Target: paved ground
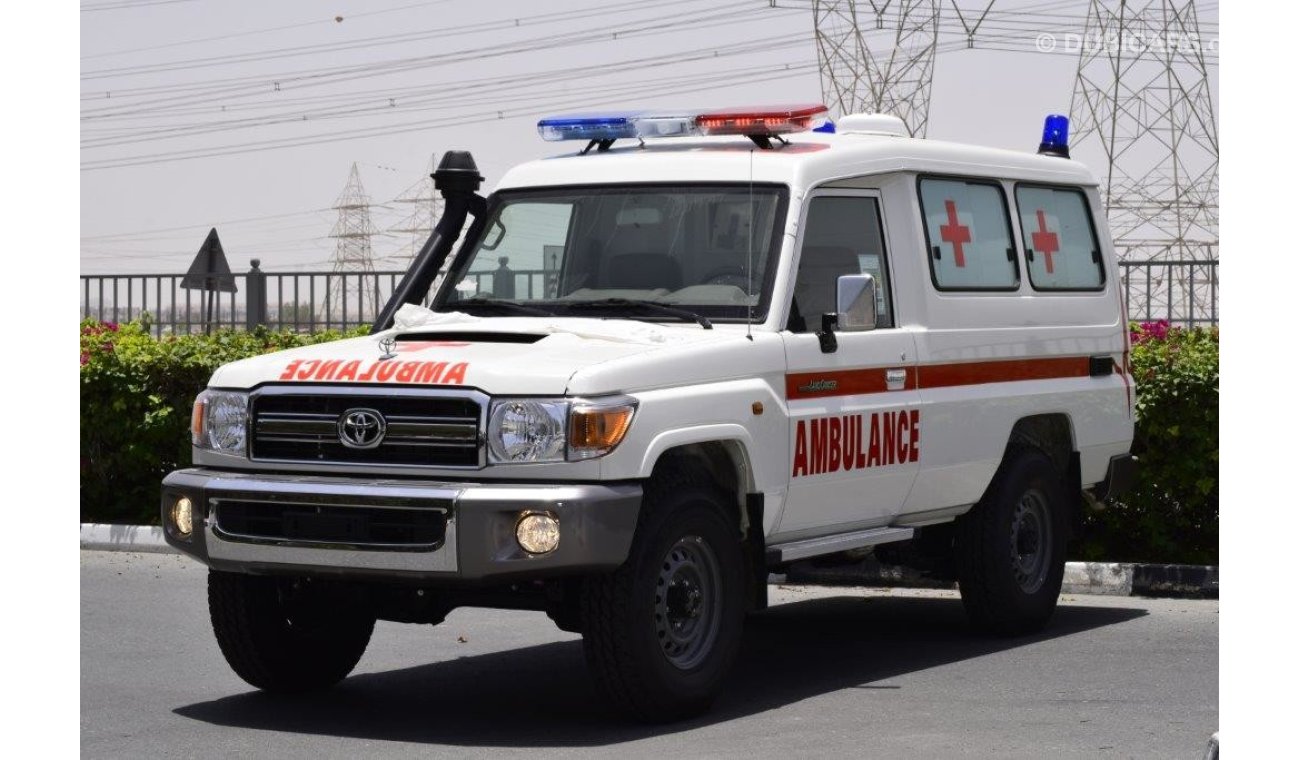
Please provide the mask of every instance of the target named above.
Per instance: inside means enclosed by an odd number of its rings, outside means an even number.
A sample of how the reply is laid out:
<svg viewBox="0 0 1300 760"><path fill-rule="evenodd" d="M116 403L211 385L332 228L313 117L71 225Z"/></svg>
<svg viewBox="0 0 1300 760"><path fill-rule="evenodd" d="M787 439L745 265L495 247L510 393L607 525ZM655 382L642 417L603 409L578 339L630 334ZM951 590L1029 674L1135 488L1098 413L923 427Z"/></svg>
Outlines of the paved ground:
<svg viewBox="0 0 1300 760"><path fill-rule="evenodd" d="M1218 720L1218 602L1067 596L1047 633L1013 642L968 634L959 602L951 592L780 587L774 590L774 608L749 623L740 663L711 715L687 724L653 728L620 723L607 716L587 680L578 637L558 631L541 613L463 609L436 627L381 623L354 676L329 694L298 700L280 700L254 691L228 671L208 628L203 567L179 556L81 552L81 737L84 757L284 757L555 755L642 757L1122 757L1199 759Z"/></svg>

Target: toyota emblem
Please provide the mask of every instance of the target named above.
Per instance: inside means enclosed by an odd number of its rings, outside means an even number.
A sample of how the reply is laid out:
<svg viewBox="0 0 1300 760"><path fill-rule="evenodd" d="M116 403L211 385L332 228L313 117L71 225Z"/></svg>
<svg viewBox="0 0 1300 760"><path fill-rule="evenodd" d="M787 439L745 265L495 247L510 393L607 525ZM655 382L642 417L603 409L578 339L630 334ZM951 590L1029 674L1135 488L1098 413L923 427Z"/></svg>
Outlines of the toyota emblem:
<svg viewBox="0 0 1300 760"><path fill-rule="evenodd" d="M340 443L349 448L358 449L372 449L381 444L386 431L386 422L380 411L364 408L354 408L346 411L339 417L338 432Z"/></svg>

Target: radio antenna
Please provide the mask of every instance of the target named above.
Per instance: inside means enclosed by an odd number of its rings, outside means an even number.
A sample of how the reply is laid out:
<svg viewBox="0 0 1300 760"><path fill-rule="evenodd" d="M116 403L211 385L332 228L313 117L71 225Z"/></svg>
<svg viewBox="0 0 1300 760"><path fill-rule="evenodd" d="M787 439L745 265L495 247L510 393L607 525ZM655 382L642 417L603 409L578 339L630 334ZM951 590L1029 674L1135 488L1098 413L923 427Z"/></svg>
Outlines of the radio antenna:
<svg viewBox="0 0 1300 760"><path fill-rule="evenodd" d="M753 168L754 148L749 149L749 188L747 246L747 263L746 268L747 284L746 293L747 315L747 327L746 338L752 342L753 294L753 270L752 266L753 252L754 219L753 198Z"/></svg>

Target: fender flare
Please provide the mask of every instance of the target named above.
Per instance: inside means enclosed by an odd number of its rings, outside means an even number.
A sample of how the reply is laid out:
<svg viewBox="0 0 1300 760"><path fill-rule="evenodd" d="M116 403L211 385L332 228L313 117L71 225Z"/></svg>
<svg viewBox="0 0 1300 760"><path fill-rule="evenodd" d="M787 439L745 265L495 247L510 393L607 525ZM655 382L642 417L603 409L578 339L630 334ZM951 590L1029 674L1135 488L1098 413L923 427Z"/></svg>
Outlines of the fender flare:
<svg viewBox="0 0 1300 760"><path fill-rule="evenodd" d="M754 442L752 433L744 426L734 423L715 423L679 428L662 432L655 436L645 450L639 469L639 477L646 478L650 477L657 462L666 451L685 445L714 442L733 442L738 443L745 461L740 463L744 469L744 483L747 490L753 490L755 486L755 475L753 463Z"/></svg>

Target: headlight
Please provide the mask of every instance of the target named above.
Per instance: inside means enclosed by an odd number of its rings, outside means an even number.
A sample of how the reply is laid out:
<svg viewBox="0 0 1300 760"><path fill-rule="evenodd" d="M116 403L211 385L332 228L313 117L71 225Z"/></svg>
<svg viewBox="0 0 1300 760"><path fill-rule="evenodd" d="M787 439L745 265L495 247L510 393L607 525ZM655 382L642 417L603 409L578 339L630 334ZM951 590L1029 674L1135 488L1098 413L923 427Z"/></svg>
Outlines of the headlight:
<svg viewBox="0 0 1300 760"><path fill-rule="evenodd" d="M542 462L563 461L565 454L565 425L568 409L568 401L515 399L499 401L493 406L488 425L489 450L493 462Z"/></svg>
<svg viewBox="0 0 1300 760"><path fill-rule="evenodd" d="M192 416L192 442L197 447L217 451L242 454L245 449L248 423L247 394L239 392L205 390L196 398Z"/></svg>
<svg viewBox="0 0 1300 760"><path fill-rule="evenodd" d="M505 399L494 402L489 416L488 440L491 463L530 463L588 459L606 455L619 444L629 428L636 406L636 400L621 396L607 399L585 400L523 399Z"/></svg>

